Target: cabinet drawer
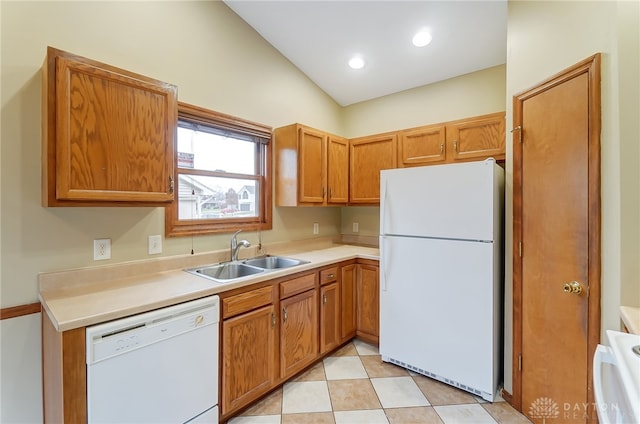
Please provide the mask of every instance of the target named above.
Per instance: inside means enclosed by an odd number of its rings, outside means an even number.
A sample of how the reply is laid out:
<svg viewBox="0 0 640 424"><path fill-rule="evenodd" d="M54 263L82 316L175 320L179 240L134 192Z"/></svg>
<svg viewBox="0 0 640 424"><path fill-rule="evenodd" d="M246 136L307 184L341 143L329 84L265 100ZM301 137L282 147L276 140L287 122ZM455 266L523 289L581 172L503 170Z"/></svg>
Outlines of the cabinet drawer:
<svg viewBox="0 0 640 424"><path fill-rule="evenodd" d="M337 281L338 277L338 267L334 267L326 269L320 271L320 284L322 285L333 282Z"/></svg>
<svg viewBox="0 0 640 424"><path fill-rule="evenodd" d="M264 287L235 295L222 300L222 318L225 319L257 308L269 304L273 302L273 290L271 285Z"/></svg>
<svg viewBox="0 0 640 424"><path fill-rule="evenodd" d="M317 273L312 273L280 283L280 298L283 299L296 294L301 293L307 290L314 288L316 283Z"/></svg>

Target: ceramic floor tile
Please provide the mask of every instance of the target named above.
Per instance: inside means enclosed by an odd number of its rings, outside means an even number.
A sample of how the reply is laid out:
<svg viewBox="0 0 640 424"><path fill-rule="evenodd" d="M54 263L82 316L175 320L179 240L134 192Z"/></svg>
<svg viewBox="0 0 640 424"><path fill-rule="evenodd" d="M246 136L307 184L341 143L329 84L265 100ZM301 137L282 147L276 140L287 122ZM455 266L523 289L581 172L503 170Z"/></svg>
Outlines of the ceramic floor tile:
<svg viewBox="0 0 640 424"><path fill-rule="evenodd" d="M283 388L283 392L282 413L285 414L311 412L323 412L332 410L326 381L304 381L302 382L290 382L285 384Z"/></svg>
<svg viewBox="0 0 640 424"><path fill-rule="evenodd" d="M434 406L434 408L442 420L444 424L496 424L496 422L486 410L480 404L474 403L476 404L454 405Z"/></svg>
<svg viewBox="0 0 640 424"><path fill-rule="evenodd" d="M413 378L416 383L431 405L443 405L466 404L472 404L477 402L476 397L462 390L422 375L416 374Z"/></svg>
<svg viewBox="0 0 640 424"><path fill-rule="evenodd" d="M282 415L282 420L281 424L334 424L335 422L334 416L332 412L320 412L318 413L286 414Z"/></svg>
<svg viewBox="0 0 640 424"><path fill-rule="evenodd" d="M412 378L408 375L405 377L371 378L371 382L379 398L383 408L392 408L422 406L428 406L429 403Z"/></svg>
<svg viewBox="0 0 640 424"><path fill-rule="evenodd" d="M359 379L355 380L341 380L327 381L333 409L334 411L357 410L379 409L381 406L380 402L371 382L369 379Z"/></svg>
<svg viewBox="0 0 640 424"><path fill-rule="evenodd" d="M385 409L386 416L390 424L443 424L442 421L436 412L432 407L410 407L408 408L401 408Z"/></svg>
<svg viewBox="0 0 640 424"><path fill-rule="evenodd" d="M357 339L354 339L353 344L354 344L359 355L363 356L368 355L380 355L379 351L377 347Z"/></svg>
<svg viewBox="0 0 640 424"><path fill-rule="evenodd" d="M328 357L323 360L327 380L355 379L364 378L369 378L360 359L358 356L347 356L345 357Z"/></svg>
<svg viewBox="0 0 640 424"><path fill-rule="evenodd" d="M318 363L308 370L291 381L323 381L326 379L324 370L324 366L322 361L318 362Z"/></svg>
<svg viewBox="0 0 640 424"><path fill-rule="evenodd" d="M264 416L242 416L234 418L228 421L228 424L280 424L281 420L280 415L268 415Z"/></svg>
<svg viewBox="0 0 640 424"><path fill-rule="evenodd" d="M526 417L517 411L510 405L503 401L502 402L498 402L482 404L483 408L488 411L491 416L500 424L526 424L532 422Z"/></svg>
<svg viewBox="0 0 640 424"><path fill-rule="evenodd" d="M282 388L280 388L275 391L264 398L260 400L255 403L248 409L241 414L243 416L280 415L282 411Z"/></svg>
<svg viewBox="0 0 640 424"><path fill-rule="evenodd" d="M331 356L358 356L358 352L357 351L354 344L350 342L345 345L330 355Z"/></svg>
<svg viewBox="0 0 640 424"><path fill-rule="evenodd" d="M334 413L336 422L336 424L387 424L389 423L383 410L378 408L377 410L353 411L340 411Z"/></svg>
<svg viewBox="0 0 640 424"><path fill-rule="evenodd" d="M409 375L407 370L401 367L388 363L382 361L380 355L371 355L369 356L364 356L360 358L367 373L370 378L385 377L407 376Z"/></svg>

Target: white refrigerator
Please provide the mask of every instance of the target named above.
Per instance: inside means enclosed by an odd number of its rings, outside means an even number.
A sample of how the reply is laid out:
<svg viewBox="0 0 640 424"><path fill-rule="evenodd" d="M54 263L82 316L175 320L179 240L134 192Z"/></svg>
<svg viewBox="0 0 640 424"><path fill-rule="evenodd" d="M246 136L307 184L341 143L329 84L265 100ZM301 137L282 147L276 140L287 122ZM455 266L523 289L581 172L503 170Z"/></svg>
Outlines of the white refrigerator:
<svg viewBox="0 0 640 424"><path fill-rule="evenodd" d="M380 244L380 352L383 360L460 388L492 402L496 396L502 369L502 335L503 257L502 244L504 171L492 158L482 161L388 170L381 171Z"/></svg>

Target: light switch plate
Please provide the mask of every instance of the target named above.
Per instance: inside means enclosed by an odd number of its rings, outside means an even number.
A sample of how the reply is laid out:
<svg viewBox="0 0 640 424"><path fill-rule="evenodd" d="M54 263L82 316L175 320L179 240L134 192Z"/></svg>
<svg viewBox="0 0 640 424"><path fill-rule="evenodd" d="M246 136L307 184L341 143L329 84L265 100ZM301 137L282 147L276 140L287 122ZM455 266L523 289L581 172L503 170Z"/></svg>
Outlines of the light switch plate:
<svg viewBox="0 0 640 424"><path fill-rule="evenodd" d="M111 258L111 239L94 239L94 260L107 260Z"/></svg>
<svg viewBox="0 0 640 424"><path fill-rule="evenodd" d="M152 235L148 237L148 254L150 255L157 254L161 254L162 252L162 239L161 235Z"/></svg>

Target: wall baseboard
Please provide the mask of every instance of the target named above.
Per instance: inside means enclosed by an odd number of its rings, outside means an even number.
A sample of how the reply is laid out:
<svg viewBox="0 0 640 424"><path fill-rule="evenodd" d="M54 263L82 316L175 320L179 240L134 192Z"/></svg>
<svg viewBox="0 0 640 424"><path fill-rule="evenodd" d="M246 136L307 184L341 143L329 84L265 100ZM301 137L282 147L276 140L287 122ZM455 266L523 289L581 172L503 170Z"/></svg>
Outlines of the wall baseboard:
<svg viewBox="0 0 640 424"><path fill-rule="evenodd" d="M41 305L38 301L37 303L28 304L5 308L0 309L0 320L8 319L37 313L41 312Z"/></svg>

